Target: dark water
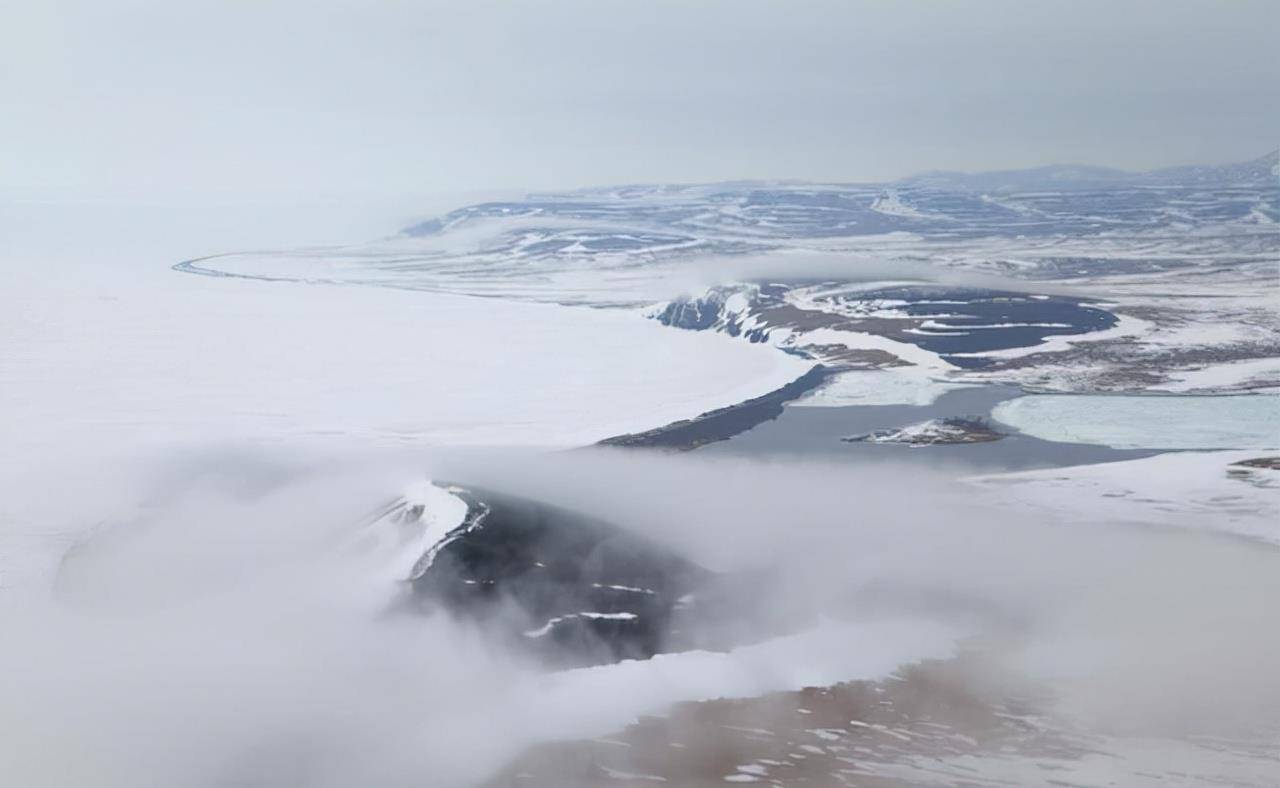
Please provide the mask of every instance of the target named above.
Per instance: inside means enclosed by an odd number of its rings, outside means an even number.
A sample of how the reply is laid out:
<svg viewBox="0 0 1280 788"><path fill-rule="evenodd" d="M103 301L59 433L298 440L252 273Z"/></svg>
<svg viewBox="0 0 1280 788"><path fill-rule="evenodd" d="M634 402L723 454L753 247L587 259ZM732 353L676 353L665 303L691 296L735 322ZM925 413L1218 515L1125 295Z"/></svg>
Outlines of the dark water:
<svg viewBox="0 0 1280 788"><path fill-rule="evenodd" d="M784 404L800 397L819 386L832 374L833 370L818 363L802 376L778 389L750 400L699 415L695 418L666 425L646 432L616 436L601 441L596 445L629 448L653 448L685 451L728 439L768 420L778 418L784 411Z"/></svg>
<svg viewBox="0 0 1280 788"><path fill-rule="evenodd" d="M1076 335L1108 329L1117 324L1117 318L1105 310L1084 304L1077 300L1056 296L1027 297L1016 294L1002 294L993 292L970 294L966 303L942 307L953 317L937 318L938 329L922 329L935 331L936 335L918 334L917 346L941 354L950 363L963 367L983 366L985 360L953 355L959 353L979 353L1010 348L1035 346L1054 335ZM926 303L912 303L903 308L910 314L917 315L940 311L937 306ZM996 329L971 327L993 324L1002 326Z"/></svg>
<svg viewBox="0 0 1280 788"><path fill-rule="evenodd" d="M909 301L898 310L926 319L912 330L899 332L892 337L939 354L948 362L958 367L975 368L990 365L991 359L966 355L1013 348L1037 346L1050 336L1081 334L1109 329L1118 323L1116 316L1097 306L1077 299L1054 295L1037 295L982 289L929 286L912 286L883 289L856 295L855 300L878 298Z"/></svg>
<svg viewBox="0 0 1280 788"><path fill-rule="evenodd" d="M885 461L915 463L933 467L958 465L980 472L1011 471L1134 459L1160 453L1148 450L1121 450L1097 445L1052 442L1017 433L1012 428L996 423L995 428L1009 434L1003 439L993 442L915 447L902 444L848 443L840 438L898 428L935 418L988 416L997 403L1023 395L1018 388L1009 386L984 386L948 391L929 406L895 405L831 407L786 407L780 416L727 440L698 449L706 454L794 458L798 455L826 460L843 459L860 462Z"/></svg>

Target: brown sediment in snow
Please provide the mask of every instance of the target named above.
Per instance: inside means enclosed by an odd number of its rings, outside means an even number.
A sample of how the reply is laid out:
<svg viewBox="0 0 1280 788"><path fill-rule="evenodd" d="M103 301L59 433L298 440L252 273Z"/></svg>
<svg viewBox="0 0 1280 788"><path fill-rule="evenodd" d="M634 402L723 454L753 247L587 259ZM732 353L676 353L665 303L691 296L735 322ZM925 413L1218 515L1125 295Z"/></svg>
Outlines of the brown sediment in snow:
<svg viewBox="0 0 1280 788"><path fill-rule="evenodd" d="M1059 733L1040 728L1033 722L1040 699L988 683L975 661L961 657L909 666L884 681L858 681L744 699L726 699L677 705L667 716L643 718L622 731L596 740L547 744L531 749L490 782L489 786L640 786L661 780L671 785L696 786L740 783L867 786L885 788L921 784L893 771L922 759L956 758L987 753L1015 753L1020 757L1072 758L1086 749L1085 745Z"/></svg>
<svg viewBox="0 0 1280 788"><path fill-rule="evenodd" d="M1254 786L1273 785L1264 778L1280 760L1273 743L1227 742L1194 738L1156 740L1117 738L1079 730L1053 712L1055 698L1042 687L1013 679L978 653L967 652L952 659L909 665L885 680L851 682L742 699L725 699L676 705L665 717L643 717L623 730L596 739L542 744L529 749L486 784L486 788L553 786L572 788L665 785L693 787L739 784L906 788L924 786L1030 786L1097 785L1160 786L1172 781L1189 785Z"/></svg>

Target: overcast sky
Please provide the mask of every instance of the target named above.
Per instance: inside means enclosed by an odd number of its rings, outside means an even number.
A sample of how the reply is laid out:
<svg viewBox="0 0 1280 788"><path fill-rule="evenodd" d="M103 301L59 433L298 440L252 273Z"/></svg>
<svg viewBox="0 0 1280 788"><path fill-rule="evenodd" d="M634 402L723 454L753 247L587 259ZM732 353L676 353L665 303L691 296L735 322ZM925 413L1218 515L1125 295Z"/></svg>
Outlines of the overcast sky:
<svg viewBox="0 0 1280 788"><path fill-rule="evenodd" d="M768 178L872 181L930 169L987 169L1073 161L1131 168L1248 159L1275 148L1280 137L1280 2L1255 2L716 2L328 2L38 0L4 3L0 15L0 189L11 198L188 195L358 196L560 187L608 183Z"/></svg>

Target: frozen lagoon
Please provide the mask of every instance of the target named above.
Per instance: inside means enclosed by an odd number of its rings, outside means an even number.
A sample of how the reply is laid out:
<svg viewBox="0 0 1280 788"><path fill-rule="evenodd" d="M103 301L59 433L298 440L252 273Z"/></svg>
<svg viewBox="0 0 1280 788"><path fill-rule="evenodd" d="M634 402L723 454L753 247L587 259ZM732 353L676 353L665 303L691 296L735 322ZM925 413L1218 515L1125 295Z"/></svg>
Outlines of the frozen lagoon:
<svg viewBox="0 0 1280 788"><path fill-rule="evenodd" d="M1101 445L1119 449L1205 450L1210 449L1280 449L1280 394L1230 396L1029 395L999 403L991 413L995 419L1024 433L1049 441Z"/></svg>

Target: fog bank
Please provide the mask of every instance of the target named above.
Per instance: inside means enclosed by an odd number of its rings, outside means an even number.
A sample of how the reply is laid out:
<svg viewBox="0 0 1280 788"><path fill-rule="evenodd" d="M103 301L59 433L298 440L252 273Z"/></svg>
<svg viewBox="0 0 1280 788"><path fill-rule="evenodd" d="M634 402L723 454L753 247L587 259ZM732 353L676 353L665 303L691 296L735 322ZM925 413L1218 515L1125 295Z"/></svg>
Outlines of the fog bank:
<svg viewBox="0 0 1280 788"><path fill-rule="evenodd" d="M1280 681L1271 669L1280 653L1269 604L1280 592L1275 553L1246 543L1104 523L1085 529L1034 521L955 486L950 477L887 465L779 464L612 452L475 451L431 454L265 455L256 449L191 456L162 475L147 467L117 486L118 495L140 502L135 516L104 525L65 561L50 602L2 609L10 644L0 656L0 771L23 785L267 785L290 781L313 785L463 785L485 776L529 743L548 738L602 735L678 699L742 694L882 675L903 660L945 656L960 642L984 649L1017 680L1044 682L1057 693L1059 707L1106 730L1135 735L1254 732L1280 708ZM504 489L611 518L716 569L771 572L779 578L774 606L814 614L802 632L723 656L688 654L549 675L464 624L391 612L404 587L385 573L396 541L360 539L362 516L423 474ZM100 514L94 499L65 512L92 523Z"/></svg>

